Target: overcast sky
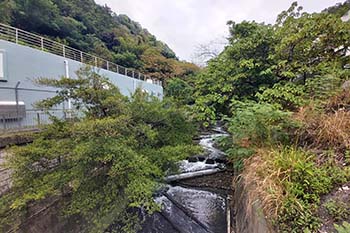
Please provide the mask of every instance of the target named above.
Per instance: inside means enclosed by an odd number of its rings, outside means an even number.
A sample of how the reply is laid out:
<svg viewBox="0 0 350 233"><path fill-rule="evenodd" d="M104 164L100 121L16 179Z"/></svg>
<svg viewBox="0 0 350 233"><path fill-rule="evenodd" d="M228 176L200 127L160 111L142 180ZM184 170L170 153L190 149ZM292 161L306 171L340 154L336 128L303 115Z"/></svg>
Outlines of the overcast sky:
<svg viewBox="0 0 350 233"><path fill-rule="evenodd" d="M160 40L168 44L176 53L179 58L183 60L191 61L195 52L196 47L201 44L207 44L216 41L224 41L228 33L227 21L232 20L236 22L240 22L244 20L253 20L260 22L274 23L277 16L281 11L288 9L291 4L294 0L96 0L97 3L101 5L107 4L112 10L118 14L126 14L133 20L139 22L143 27L147 29ZM303 6L305 11L310 12L318 12L327 7L343 1L341 0L299 0L299 5Z"/></svg>

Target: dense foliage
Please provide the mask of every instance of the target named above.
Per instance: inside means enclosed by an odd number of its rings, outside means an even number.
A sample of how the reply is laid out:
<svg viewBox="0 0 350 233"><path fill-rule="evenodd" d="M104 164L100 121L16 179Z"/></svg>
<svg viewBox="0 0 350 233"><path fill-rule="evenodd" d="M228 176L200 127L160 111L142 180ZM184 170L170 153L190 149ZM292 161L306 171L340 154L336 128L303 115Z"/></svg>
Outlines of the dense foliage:
<svg viewBox="0 0 350 233"><path fill-rule="evenodd" d="M209 122L218 118L222 114L231 116L230 104L232 100L261 100L273 103L277 103L288 109L293 110L303 104L300 97L302 97L305 84L315 78L330 75L345 79L349 72L342 69L350 60L345 54L350 44L350 24L341 20L337 15L324 12L311 14L305 13L295 2L289 10L281 13L275 25L268 25L261 23L243 21L242 23L229 22L231 35L229 39L229 44L218 57L210 61L208 67L197 77L196 88L196 102L200 120Z"/></svg>
<svg viewBox="0 0 350 233"><path fill-rule="evenodd" d="M93 0L80 0L76 1L66 0L2 0L0 3L0 23L6 23L24 30L41 34L58 40L68 45L83 51L92 53L126 67L138 69L145 73L164 80L164 79L176 76L181 76L198 71L198 67L190 63L178 61L174 52L164 43L158 40L138 23L133 21L127 15L118 15L106 6L97 5Z"/></svg>
<svg viewBox="0 0 350 233"><path fill-rule="evenodd" d="M279 232L316 232L321 226L323 216L318 214L320 208L328 207L331 219L339 225L344 221L348 221L348 215L333 209L337 208L329 204L324 206L323 196L329 194L332 190L350 181L350 167L347 159L350 148L350 94L349 85L344 82L350 78L349 68L350 24L340 18L350 9L349 1L318 13L307 14L294 2L290 8L279 15L275 24L269 25L262 23L244 21L240 23L228 22L230 32L229 43L221 54L209 61L208 65L195 79L195 108L198 118L206 127L218 120L223 120L232 136L219 141L235 168L241 171L242 182L249 191L248 206L258 200L267 216L272 219L275 227ZM342 209L348 211L349 204Z"/></svg>
<svg viewBox="0 0 350 233"><path fill-rule="evenodd" d="M32 144L20 147L16 147L9 149L12 155L8 157L8 167L13 170L13 187L10 192L0 199L0 206L1 226L6 228L6 223L15 228L21 222L15 220L20 214L25 214L27 206L35 201L41 200L54 196L71 196L63 209L65 214L83 216L91 227L91 232L101 232L109 226L114 221L120 221L129 215L128 208L139 207L150 213L159 207L154 203L152 196L155 190L159 187L163 177L171 169L175 169L175 162L198 151L197 147L192 145L192 138L195 132L195 127L188 119L185 112L168 101L161 101L145 94L140 89L130 98L122 96L116 87L95 73L87 69L79 72L76 80L64 78L58 80L40 79L38 83L61 88L57 95L40 103L41 107L50 108L69 99L82 111L84 116L77 119L71 117L66 121L53 118L53 124L46 126ZM133 231L137 229L137 222L129 222L133 219L130 215L123 226L118 232Z"/></svg>
<svg viewBox="0 0 350 233"><path fill-rule="evenodd" d="M179 78L175 78L170 80L167 85L165 91L166 96L169 97L173 98L175 101L181 105L190 105L194 103L194 98L193 96L194 88L187 82L188 80L185 81Z"/></svg>

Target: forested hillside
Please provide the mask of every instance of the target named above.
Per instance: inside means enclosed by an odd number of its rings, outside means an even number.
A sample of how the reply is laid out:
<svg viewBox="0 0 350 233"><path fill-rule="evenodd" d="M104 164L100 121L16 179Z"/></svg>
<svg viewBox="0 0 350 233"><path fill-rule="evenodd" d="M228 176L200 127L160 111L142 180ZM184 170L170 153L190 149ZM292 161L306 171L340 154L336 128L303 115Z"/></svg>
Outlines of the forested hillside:
<svg viewBox="0 0 350 233"><path fill-rule="evenodd" d="M176 57L175 53L164 43L158 40L138 23L133 21L127 15L119 15L115 13L107 6L101 6L95 3L94 0L79 0L75 1L63 0L2 0L0 3L0 22L8 24L18 28L50 37L68 45L83 51L89 52L116 63L125 67L138 69L145 73L157 78L163 79L174 77L179 77L197 72L198 68L193 64L179 61Z"/></svg>
<svg viewBox="0 0 350 233"><path fill-rule="evenodd" d="M343 3L339 3L334 6L329 7L322 12L328 13L335 14L340 17L341 17L347 13L350 9L350 1L348 0Z"/></svg>

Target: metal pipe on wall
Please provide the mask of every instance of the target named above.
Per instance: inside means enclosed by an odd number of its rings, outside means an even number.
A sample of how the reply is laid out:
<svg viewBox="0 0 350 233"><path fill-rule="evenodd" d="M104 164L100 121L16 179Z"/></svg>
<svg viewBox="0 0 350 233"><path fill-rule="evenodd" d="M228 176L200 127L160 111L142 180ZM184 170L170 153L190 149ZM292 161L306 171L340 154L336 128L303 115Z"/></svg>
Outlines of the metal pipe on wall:
<svg viewBox="0 0 350 233"><path fill-rule="evenodd" d="M66 60L64 61L65 69L65 76L66 78L70 78L69 73L69 65L68 60ZM70 111L72 108L71 99L68 99L68 110Z"/></svg>

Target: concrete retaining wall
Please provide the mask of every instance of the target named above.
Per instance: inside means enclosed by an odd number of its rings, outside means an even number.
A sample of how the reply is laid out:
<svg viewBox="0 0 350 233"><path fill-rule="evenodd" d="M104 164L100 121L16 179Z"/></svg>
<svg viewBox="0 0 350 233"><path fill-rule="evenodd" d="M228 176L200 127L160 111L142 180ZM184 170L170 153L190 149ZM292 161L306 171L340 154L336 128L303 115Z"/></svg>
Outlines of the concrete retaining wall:
<svg viewBox="0 0 350 233"><path fill-rule="evenodd" d="M68 63L68 71L69 77L74 78L76 77L75 72L85 65L83 63L29 47L2 40L0 40L0 52L2 55L2 61L0 65L5 77L0 79L0 87L14 88L19 80L21 82L18 88L23 88L19 92L19 101L23 101L26 105L26 109L32 109L32 105L39 100L50 97L56 93L44 92L46 91L55 91L55 89L38 86L33 83L33 80L40 77L59 78L66 75L66 63ZM127 96L134 92L137 87L140 87L149 93L161 98L163 97L163 90L162 86L135 79L130 77L106 70L96 68L96 72L103 76L107 77L112 83L119 87L121 93ZM0 101L15 101L15 94L14 90L8 90L0 89Z"/></svg>
<svg viewBox="0 0 350 233"><path fill-rule="evenodd" d="M235 215L235 233L276 233L273 229L271 224L268 219L263 213L262 209L261 209L258 201L252 204L248 203L247 199L247 195L250 190L245 190L244 186L242 181L238 181L235 185L235 189L233 199L233 207Z"/></svg>

